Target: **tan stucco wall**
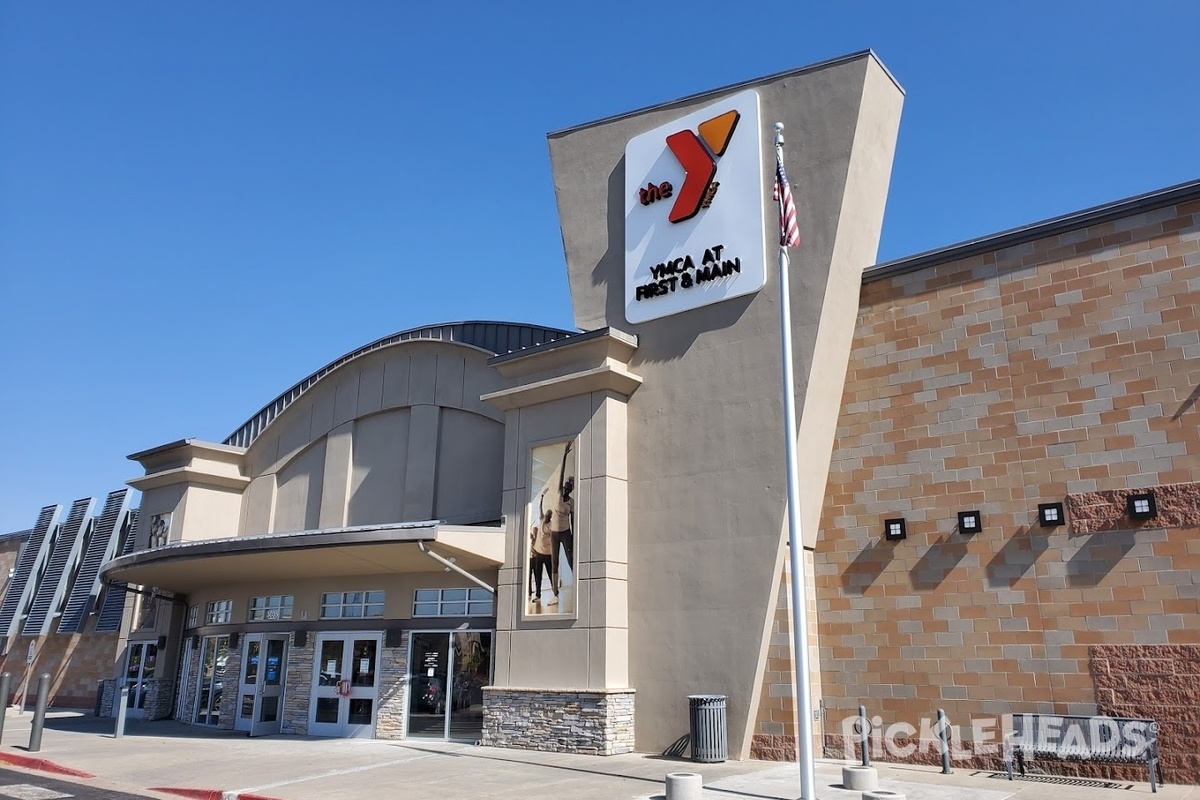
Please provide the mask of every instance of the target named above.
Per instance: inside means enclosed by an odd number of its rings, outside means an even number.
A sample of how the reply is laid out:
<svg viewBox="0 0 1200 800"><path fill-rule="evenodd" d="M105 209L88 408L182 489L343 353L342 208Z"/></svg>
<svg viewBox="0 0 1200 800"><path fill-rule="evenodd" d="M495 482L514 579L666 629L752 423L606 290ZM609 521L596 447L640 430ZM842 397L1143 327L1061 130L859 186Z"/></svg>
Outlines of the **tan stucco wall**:
<svg viewBox="0 0 1200 800"><path fill-rule="evenodd" d="M628 406L628 442L633 453L628 474L628 574L630 679L637 693L637 748L660 751L687 732L687 694L718 693L729 696L730 752L741 757L749 754L751 727L781 572L781 544L786 536L778 293L773 238L766 230L772 263L766 288L756 294L633 326L624 321L623 153L628 139L746 87L740 87L551 135L550 148L576 323L587 329L610 324L636 335L640 344L628 366L645 380ZM773 173L773 120L787 125L789 177L794 181L803 245L793 252L792 303L798 402L803 428L806 540L812 543L822 495L863 268L874 262L903 95L872 55L865 55L754 83L762 108L763 175ZM776 217L768 179L762 193L768 220Z"/></svg>
<svg viewBox="0 0 1200 800"><path fill-rule="evenodd" d="M205 606L208 602L227 599L233 600L232 616L229 625L244 627L248 622L249 599L254 597L291 594L294 598L292 618L285 627L294 629L296 623L313 623L298 626L316 630L320 628L320 603L323 592L385 591L384 617L358 620L364 630L380 629L387 620L413 620L414 591L426 588L478 588L475 584L457 574L439 569L425 573L407 573L400 575L371 575L289 580L264 580L251 583L219 584L194 593L186 598L188 606L199 605L199 627L204 627ZM253 629L270 630L275 622L265 621L250 624ZM483 571L473 574L486 581L495 581L495 573ZM421 622L429 621L428 627L438 627L436 618L420 617Z"/></svg>
<svg viewBox="0 0 1200 800"><path fill-rule="evenodd" d="M473 347L448 343L406 341L357 359L339 368L282 412L246 452L247 475L252 481L243 496L240 532L245 535L442 518L498 520L504 433L501 413L480 401L480 395L504 387L505 381L486 365L487 354Z"/></svg>
<svg viewBox="0 0 1200 800"><path fill-rule="evenodd" d="M494 686L519 688L592 689L628 688L629 684L626 525L626 478L627 472L625 399L610 392L593 392L508 412L504 505L507 533L507 554L499 575L496 654ZM526 534L533 522L525 517L529 499L530 453L534 445L572 439L577 447L577 480L575 502L576 571L576 613L572 616L540 618L524 616Z"/></svg>

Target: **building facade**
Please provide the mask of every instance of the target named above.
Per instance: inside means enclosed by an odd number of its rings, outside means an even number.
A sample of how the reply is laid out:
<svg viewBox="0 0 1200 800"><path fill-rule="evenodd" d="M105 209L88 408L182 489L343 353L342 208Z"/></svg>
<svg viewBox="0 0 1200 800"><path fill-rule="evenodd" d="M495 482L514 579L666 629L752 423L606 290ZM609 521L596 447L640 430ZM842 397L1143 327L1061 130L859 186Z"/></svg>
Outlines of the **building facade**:
<svg viewBox="0 0 1200 800"><path fill-rule="evenodd" d="M816 600L828 755L844 752L844 723L863 703L882 729L905 724L917 729L943 707L978 766L995 767L1002 715L1026 712L1154 718L1160 727L1163 769L1169 781L1200 783L1195 737L1200 716L1200 409L1200 181L877 267L866 270L816 554ZM758 746L788 750L779 722L760 712ZM1143 520L1131 516L1130 497L1151 494L1157 511ZM883 530L887 519L904 519L907 538L889 542ZM977 532L962 529L959 513L976 513L983 524ZM936 763L937 755L927 748L911 757ZM787 705L763 695L766 707L786 710ZM1058 516L1043 522L1038 511L1047 508ZM972 721L994 724L973 732Z"/></svg>
<svg viewBox="0 0 1200 800"><path fill-rule="evenodd" d="M122 701L135 713L263 734L455 738L495 745L601 754L672 751L688 738L688 695L725 695L732 757L795 758L778 280L765 262L774 262L773 121L804 146L788 152L803 240L791 289L801 468L801 504L818 745L840 757L847 719L864 703L881 728L919 724L942 707L977 764L998 765L974 721L1022 712L1152 715L1160 722L1167 780L1200 781L1193 746L1200 708L1193 686L1200 658L1200 410L1200 182L887 264L874 264L904 92L871 53L863 53L550 134L550 153L577 331L510 323L460 323L413 329L361 347L286 390L222 442L180 440L134 454L142 499L132 536L114 541L101 579L131 598L110 650L101 712ZM1130 496L1155 508L1147 519L1129 517ZM30 595L10 592L16 611Z"/></svg>

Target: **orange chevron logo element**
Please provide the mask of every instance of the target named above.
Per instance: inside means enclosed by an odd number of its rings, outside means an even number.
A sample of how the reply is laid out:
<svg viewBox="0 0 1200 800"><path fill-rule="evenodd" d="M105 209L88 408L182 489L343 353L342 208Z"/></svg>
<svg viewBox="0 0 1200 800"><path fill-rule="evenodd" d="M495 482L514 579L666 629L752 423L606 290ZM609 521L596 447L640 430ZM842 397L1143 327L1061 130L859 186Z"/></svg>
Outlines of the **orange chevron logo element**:
<svg viewBox="0 0 1200 800"><path fill-rule="evenodd" d="M709 207L720 185L714 179L717 172L717 160L726 152L741 116L737 110L732 110L699 124L696 131L683 130L667 136L665 144L685 171L684 182L676 192L668 181L657 185L652 183L639 191L640 202L644 205L674 196L675 200L667 219L673 223L683 222L697 215L702 208Z"/></svg>
<svg viewBox="0 0 1200 800"><path fill-rule="evenodd" d="M732 110L698 125L698 132L715 156L720 156L724 155L740 117L739 111Z"/></svg>

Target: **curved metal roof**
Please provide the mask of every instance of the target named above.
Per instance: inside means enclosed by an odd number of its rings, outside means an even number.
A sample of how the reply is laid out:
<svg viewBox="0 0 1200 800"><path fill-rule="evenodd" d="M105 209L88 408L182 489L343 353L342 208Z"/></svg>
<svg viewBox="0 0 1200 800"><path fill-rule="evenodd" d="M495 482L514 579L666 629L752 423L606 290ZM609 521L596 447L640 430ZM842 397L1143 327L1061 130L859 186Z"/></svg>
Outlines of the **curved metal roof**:
<svg viewBox="0 0 1200 800"><path fill-rule="evenodd" d="M261 409L236 431L224 440L222 444L239 447L249 447L280 413L326 376L349 361L388 346L411 340L425 340L450 342L472 346L496 356L574 335L571 331L532 325L494 321L466 321L413 328L393 334L359 348L333 361L291 387Z"/></svg>

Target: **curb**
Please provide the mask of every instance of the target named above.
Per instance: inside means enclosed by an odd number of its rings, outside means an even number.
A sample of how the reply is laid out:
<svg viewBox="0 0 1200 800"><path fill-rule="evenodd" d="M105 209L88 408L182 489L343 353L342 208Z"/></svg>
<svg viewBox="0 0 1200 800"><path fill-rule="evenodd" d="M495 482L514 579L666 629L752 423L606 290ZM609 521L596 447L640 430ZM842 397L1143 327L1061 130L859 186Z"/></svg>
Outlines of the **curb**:
<svg viewBox="0 0 1200 800"><path fill-rule="evenodd" d="M148 787L149 791L172 794L192 800L281 800L277 798L251 793L232 791L225 791L213 789L199 789L179 787Z"/></svg>
<svg viewBox="0 0 1200 800"><path fill-rule="evenodd" d="M0 762L26 769L47 772L54 774L85 778L93 778L97 776L87 772L63 766L43 758L0 752Z"/></svg>

